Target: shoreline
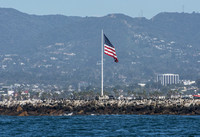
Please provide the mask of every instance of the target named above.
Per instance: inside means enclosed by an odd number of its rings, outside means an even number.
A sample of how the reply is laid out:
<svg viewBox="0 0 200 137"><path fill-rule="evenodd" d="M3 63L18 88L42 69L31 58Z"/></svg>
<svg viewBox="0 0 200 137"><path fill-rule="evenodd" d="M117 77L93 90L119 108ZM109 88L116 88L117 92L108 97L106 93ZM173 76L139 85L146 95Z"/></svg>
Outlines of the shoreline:
<svg viewBox="0 0 200 137"><path fill-rule="evenodd" d="M82 100L44 100L46 101L38 100L34 100L14 101L10 101L0 102L0 115L15 116L58 116L79 115L113 115L111 114L121 115L125 114L130 115L200 115L200 99L177 99L175 100L171 99L159 100L145 99L143 100L92 100L88 101Z"/></svg>

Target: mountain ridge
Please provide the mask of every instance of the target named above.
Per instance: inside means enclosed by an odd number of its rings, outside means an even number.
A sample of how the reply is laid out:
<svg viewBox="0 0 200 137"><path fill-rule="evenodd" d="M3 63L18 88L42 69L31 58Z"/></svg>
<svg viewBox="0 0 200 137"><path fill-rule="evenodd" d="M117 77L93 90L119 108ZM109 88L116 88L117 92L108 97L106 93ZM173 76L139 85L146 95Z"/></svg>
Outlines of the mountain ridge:
<svg viewBox="0 0 200 137"><path fill-rule="evenodd" d="M91 84L98 85L100 78L100 74L101 30L103 29L106 35L115 47L119 59L119 63L115 64L112 58L104 56L105 64L105 85L127 84L144 81L154 81L157 74L162 73L178 73L182 79L196 79L200 77L200 62L199 34L200 24L197 23L200 21L200 13L194 13L190 14L186 13L161 13L150 19L142 18L133 18L123 14L110 14L100 17L84 17L57 15L32 15L20 12L14 9L5 9L0 8L0 46L1 50L0 55L0 81L15 82L35 82L40 81L40 83L63 83L64 85L73 84L77 85L81 80ZM21 79L17 79L20 75Z"/></svg>

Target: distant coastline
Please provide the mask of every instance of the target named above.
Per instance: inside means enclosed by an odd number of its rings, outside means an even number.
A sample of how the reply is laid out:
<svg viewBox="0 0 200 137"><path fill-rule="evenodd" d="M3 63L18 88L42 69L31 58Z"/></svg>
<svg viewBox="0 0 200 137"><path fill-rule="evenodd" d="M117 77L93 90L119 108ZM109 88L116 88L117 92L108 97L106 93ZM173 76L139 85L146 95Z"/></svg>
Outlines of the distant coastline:
<svg viewBox="0 0 200 137"><path fill-rule="evenodd" d="M149 100L145 99L143 100L92 100L88 101L82 100L44 100L46 101L38 100L13 101L0 102L0 115L19 116L57 116L78 115L98 115L117 114L121 114L152 115L200 115L200 99L180 99L172 100L174 99L156 100L151 99Z"/></svg>

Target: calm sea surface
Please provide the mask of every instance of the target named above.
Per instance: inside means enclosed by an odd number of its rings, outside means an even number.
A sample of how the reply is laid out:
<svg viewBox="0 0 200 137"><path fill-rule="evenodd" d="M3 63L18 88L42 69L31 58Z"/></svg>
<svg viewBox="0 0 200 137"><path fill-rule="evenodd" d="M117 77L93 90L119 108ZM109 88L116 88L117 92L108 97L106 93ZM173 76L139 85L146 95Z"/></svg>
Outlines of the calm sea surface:
<svg viewBox="0 0 200 137"><path fill-rule="evenodd" d="M61 136L200 136L200 116L185 116L163 115L104 115L98 116L44 116L26 117L4 116L0 116L0 136Z"/></svg>

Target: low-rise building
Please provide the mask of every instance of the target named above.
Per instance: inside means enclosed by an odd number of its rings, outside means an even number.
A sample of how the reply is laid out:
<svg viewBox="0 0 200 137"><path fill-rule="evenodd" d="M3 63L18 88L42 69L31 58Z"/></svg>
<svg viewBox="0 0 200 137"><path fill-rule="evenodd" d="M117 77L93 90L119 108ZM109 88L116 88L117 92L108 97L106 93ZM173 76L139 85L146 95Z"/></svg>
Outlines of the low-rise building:
<svg viewBox="0 0 200 137"><path fill-rule="evenodd" d="M178 84L179 82L179 74L158 74L157 77L157 82L161 82L162 85L165 86L173 84Z"/></svg>

